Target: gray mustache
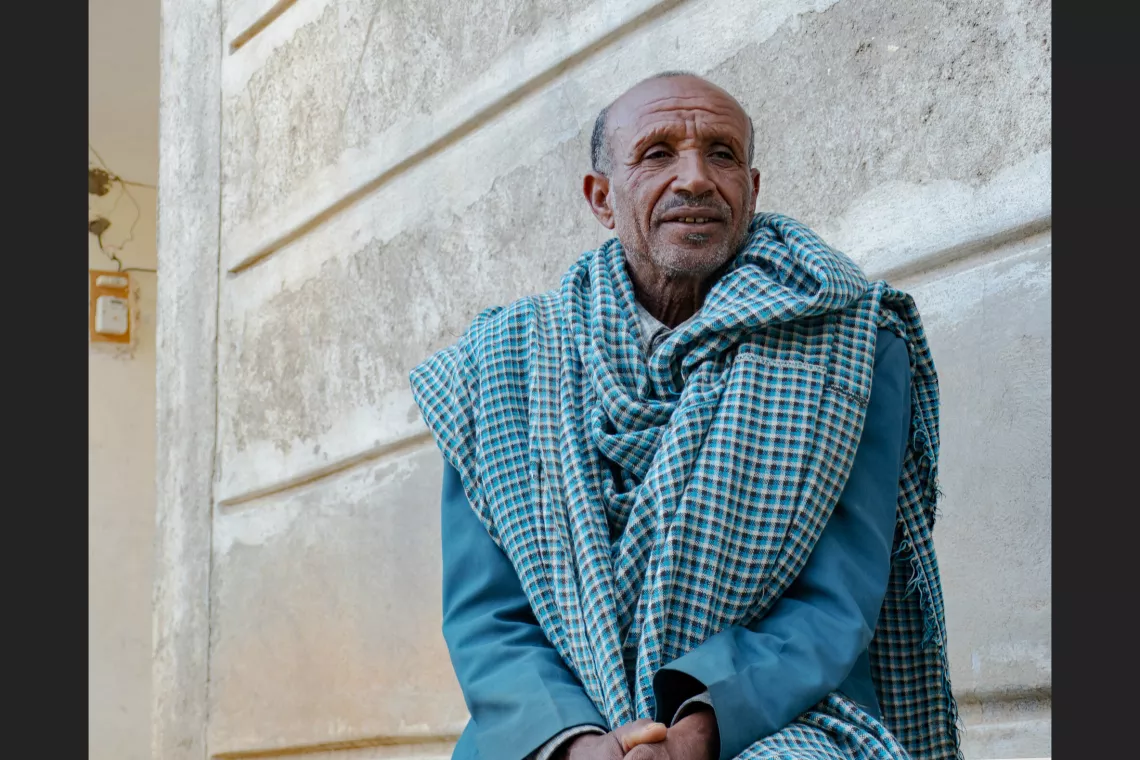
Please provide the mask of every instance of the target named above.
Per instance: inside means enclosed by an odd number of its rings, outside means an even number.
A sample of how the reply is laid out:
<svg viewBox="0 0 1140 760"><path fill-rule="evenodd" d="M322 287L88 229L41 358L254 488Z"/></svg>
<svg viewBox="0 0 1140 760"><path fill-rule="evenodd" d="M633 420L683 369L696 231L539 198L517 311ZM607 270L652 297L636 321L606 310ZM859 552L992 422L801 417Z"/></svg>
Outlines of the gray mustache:
<svg viewBox="0 0 1140 760"><path fill-rule="evenodd" d="M658 208L656 215L658 217L676 208L687 207L698 209L709 209L717 212L727 220L731 218L731 210L728 205L708 195L697 197L691 197L677 196Z"/></svg>

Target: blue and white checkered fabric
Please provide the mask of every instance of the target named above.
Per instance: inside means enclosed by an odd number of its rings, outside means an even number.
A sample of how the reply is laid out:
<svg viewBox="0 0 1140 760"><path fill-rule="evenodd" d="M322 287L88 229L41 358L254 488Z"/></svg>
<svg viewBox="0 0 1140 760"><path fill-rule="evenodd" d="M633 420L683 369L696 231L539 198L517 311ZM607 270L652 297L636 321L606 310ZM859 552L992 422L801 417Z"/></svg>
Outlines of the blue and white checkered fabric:
<svg viewBox="0 0 1140 760"><path fill-rule="evenodd" d="M654 714L654 672L728 626L758 620L799 574L844 486L859 441L870 388L877 328L886 326L907 341L912 365L914 419L899 492L899 517L890 587L871 648L872 670L884 714L881 723L835 692L786 728L746 749L738 758L942 758L958 756L957 713L948 680L942 595L932 540L938 436L938 382L918 313L911 298L881 282L869 284L856 265L791 218L758 213L740 253L710 291L698 315L668 337L647 361L640 346L632 286L616 238L581 256L564 277L559 289L482 312L457 344L430 357L410 377L417 402L446 459L459 471L474 511L513 564L543 630L612 727Z"/></svg>

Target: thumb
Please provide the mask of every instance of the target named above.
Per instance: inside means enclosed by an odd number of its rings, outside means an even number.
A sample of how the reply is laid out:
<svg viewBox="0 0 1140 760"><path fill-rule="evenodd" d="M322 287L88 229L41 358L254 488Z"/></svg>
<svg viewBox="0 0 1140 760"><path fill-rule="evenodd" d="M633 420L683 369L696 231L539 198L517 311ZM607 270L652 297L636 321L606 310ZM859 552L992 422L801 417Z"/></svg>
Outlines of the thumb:
<svg viewBox="0 0 1140 760"><path fill-rule="evenodd" d="M625 726L615 732L616 737L620 740L623 752L628 752L635 747L640 745L660 742L665 740L667 732L666 726L660 723L647 720L639 720Z"/></svg>

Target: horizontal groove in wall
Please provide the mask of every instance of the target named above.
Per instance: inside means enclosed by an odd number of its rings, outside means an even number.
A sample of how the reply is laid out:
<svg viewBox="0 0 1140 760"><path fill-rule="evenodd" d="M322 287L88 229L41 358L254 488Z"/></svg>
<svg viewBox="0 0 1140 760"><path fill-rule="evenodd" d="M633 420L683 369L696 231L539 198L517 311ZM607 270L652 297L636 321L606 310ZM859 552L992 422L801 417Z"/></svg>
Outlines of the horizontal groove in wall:
<svg viewBox="0 0 1140 760"><path fill-rule="evenodd" d="M239 49L281 16L286 10L295 4L297 0L280 0L256 19L253 23L233 38L229 44L229 50L231 54Z"/></svg>
<svg viewBox="0 0 1140 760"><path fill-rule="evenodd" d="M892 284L904 281L912 281L924 275L934 274L939 270L950 268L974 258L980 258L993 251L1023 241L1051 230L1051 215L990 235L968 241L924 255L906 263L880 272L867 272L871 280L884 280Z"/></svg>
<svg viewBox="0 0 1140 760"><path fill-rule="evenodd" d="M959 706L965 710L987 705L1007 704L1044 705L1051 703L1051 685L1044 685L1035 687L1016 686L1000 689L991 689L967 692L955 695Z"/></svg>
<svg viewBox="0 0 1140 760"><path fill-rule="evenodd" d="M313 213L305 220L293 226L266 244L242 256L227 269L234 276L261 262L288 244L309 233L397 177L441 152L492 121L504 111L543 88L568 71L587 61L601 51L689 0L663 0L608 31L571 54L522 82L409 155L394 162L372 179L347 191L337 200Z"/></svg>
<svg viewBox="0 0 1140 760"><path fill-rule="evenodd" d="M377 446L347 457L342 458L321 467L305 471L295 476L280 480L263 487L219 500L217 506L221 508L230 508L313 484L328 478L382 458L397 456L427 445L433 442L432 434L427 430L419 433Z"/></svg>
<svg viewBox="0 0 1140 760"><path fill-rule="evenodd" d="M438 735L394 736L380 736L361 739L319 743L308 745L299 745L277 748L263 748L215 753L211 756L219 760L235 760L241 758L266 758L299 756L342 751L388 747L428 747L434 749L431 745L436 745L441 749L449 749L458 739L457 735L442 734Z"/></svg>

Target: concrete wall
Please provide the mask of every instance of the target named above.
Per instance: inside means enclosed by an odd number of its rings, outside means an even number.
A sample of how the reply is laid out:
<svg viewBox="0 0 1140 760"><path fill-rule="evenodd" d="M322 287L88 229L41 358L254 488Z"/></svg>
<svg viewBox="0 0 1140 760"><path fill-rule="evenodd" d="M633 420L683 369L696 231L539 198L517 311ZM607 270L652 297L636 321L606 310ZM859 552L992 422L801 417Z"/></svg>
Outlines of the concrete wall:
<svg viewBox="0 0 1140 760"><path fill-rule="evenodd" d="M88 557L89 595L89 759L94 760L140 760L150 755L152 587L155 492L155 348L156 274L131 272L136 335L134 349L126 350L104 344L91 344L89 352L89 553ZM118 255L128 267L155 268L155 191L133 186L130 191L140 206L133 241ZM116 185L108 196L95 199L93 205L113 222L104 239L111 245L123 243L137 212L125 197L112 214L110 210L122 188ZM94 237L89 235L89 269L115 270L117 266L99 250Z"/></svg>
<svg viewBox="0 0 1140 760"><path fill-rule="evenodd" d="M683 68L705 74L737 95L756 122L762 208L790 214L815 227L867 269L913 291L924 314L943 386L943 515L937 537L947 594L950 658L966 722L968 758L1049 755L1050 636L1049 631L1050 3L1027 0L854 0L477 1L468 3L238 0L187 2L164 3L160 259L168 276L160 324L160 461L156 751L164 758L325 753L331 758L444 756L466 717L439 631L438 497L440 462L406 387L408 370L428 353L453 341L480 307L551 287L576 255L605 238L579 195L596 111L634 82L659 70Z"/></svg>

